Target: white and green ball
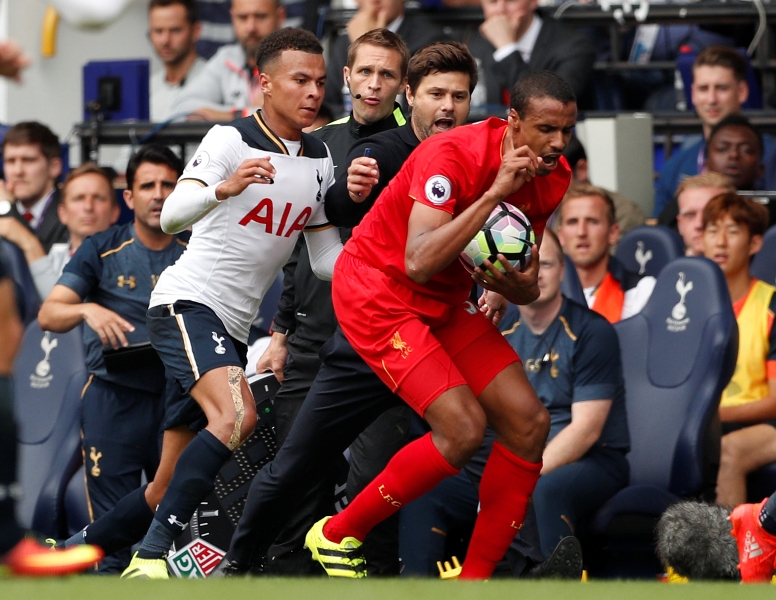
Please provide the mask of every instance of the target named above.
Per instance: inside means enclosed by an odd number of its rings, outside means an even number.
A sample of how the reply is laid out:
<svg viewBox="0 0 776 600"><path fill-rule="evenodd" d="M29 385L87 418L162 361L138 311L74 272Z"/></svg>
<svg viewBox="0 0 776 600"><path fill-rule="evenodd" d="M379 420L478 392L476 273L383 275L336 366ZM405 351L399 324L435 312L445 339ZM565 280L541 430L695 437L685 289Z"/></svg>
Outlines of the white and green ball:
<svg viewBox="0 0 776 600"><path fill-rule="evenodd" d="M475 267L480 267L484 260L488 260L504 274L505 269L497 258L497 254L503 254L515 270L522 272L530 265L532 253L531 249L535 241L535 235L532 227L526 216L517 207L501 202L492 212L481 229L463 251L460 256L462 263L471 273Z"/></svg>

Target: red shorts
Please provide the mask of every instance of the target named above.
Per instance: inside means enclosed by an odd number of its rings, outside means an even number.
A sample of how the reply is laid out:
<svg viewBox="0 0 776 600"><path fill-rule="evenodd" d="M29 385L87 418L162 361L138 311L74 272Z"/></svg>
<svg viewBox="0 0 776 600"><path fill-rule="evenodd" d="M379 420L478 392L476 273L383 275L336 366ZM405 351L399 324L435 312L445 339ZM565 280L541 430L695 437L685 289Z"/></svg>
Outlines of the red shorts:
<svg viewBox="0 0 776 600"><path fill-rule="evenodd" d="M479 396L496 375L510 364L520 360L514 350L497 329L470 300L458 305L447 304L410 290L385 274L343 251L335 266L332 294L336 316L348 341L385 384L422 416L429 405L444 392L456 386L465 385L470 387L475 396Z"/></svg>

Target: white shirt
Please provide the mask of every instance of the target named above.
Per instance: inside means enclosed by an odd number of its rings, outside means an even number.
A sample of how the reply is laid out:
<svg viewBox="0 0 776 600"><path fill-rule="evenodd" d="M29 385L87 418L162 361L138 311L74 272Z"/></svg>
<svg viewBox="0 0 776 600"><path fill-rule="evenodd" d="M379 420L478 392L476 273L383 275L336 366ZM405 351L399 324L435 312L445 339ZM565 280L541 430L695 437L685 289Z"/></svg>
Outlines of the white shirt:
<svg viewBox="0 0 776 600"><path fill-rule="evenodd" d="M204 68L208 62L201 57L197 57L184 78L180 83L172 84L167 81L164 67L150 76L150 117L152 122L159 123L163 122L174 116L173 106L181 93L197 76Z"/></svg>
<svg viewBox="0 0 776 600"><path fill-rule="evenodd" d="M70 242L66 243L54 243L46 256L45 256L29 264L29 269L36 289L41 300L45 300L48 296L61 275L65 266L70 260L72 256Z"/></svg>
<svg viewBox="0 0 776 600"><path fill-rule="evenodd" d="M638 314L643 308L649 299L656 283L656 278L651 276L645 276L632 288L624 292L624 297L623 306L621 314L621 321ZM595 286L582 289L589 309L592 309L595 302L595 292L599 286Z"/></svg>
<svg viewBox="0 0 776 600"><path fill-rule="evenodd" d="M311 136L303 135L301 155L294 155L266 126L256 112L250 117L222 126L217 124L207 134L165 204L162 213L162 226L167 231L181 230L193 222L192 235L187 248L178 261L163 272L152 293L150 307L171 304L178 300L189 300L210 307L221 320L231 336L246 343L251 323L257 314L261 300L288 259L302 230L311 231L328 227L323 207L323 199L328 188L334 183L333 164L327 147ZM274 184L251 184L243 193L221 202L215 199L215 189L248 158L262 158L268 156L276 170ZM195 217L190 208L198 203L201 207ZM338 230L330 227L331 234L339 240Z"/></svg>
<svg viewBox="0 0 776 600"><path fill-rule="evenodd" d="M493 58L497 63L503 60L514 52L519 51L523 60L526 64L529 62L543 22L538 14L534 14L531 25L522 37L517 41L497 49L493 54Z"/></svg>

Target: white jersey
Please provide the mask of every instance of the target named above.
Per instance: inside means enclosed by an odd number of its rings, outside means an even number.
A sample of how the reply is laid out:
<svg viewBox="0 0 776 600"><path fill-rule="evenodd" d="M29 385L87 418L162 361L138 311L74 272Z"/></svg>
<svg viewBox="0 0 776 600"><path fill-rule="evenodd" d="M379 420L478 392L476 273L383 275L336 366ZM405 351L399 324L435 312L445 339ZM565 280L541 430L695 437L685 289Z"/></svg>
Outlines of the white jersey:
<svg viewBox="0 0 776 600"><path fill-rule="evenodd" d="M179 300L187 300L206 305L214 311L234 338L246 342L251 324L257 314L262 298L291 254L300 233L328 227L323 207L326 191L334 183L333 166L326 144L304 133L298 154L292 156L281 139L270 130L258 113L224 126L216 125L207 134L179 180L179 184L192 181L204 187L214 186L229 178L246 159L269 157L276 171L273 184L251 184L243 193L219 203L193 225L191 239L183 255L162 273L152 293L150 307L171 304ZM186 190L186 186L180 186L174 193Z"/></svg>

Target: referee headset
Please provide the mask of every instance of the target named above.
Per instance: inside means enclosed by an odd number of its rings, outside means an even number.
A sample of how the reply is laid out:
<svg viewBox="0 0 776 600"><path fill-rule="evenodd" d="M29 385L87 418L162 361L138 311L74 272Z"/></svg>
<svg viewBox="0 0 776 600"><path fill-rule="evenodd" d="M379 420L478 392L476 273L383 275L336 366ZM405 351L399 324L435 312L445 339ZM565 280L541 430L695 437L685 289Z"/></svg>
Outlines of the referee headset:
<svg viewBox="0 0 776 600"><path fill-rule="evenodd" d="M359 100L363 97L362 96L361 94L353 94L351 86L350 78L348 76L345 81L346 86L352 98L356 98L354 99Z"/></svg>

